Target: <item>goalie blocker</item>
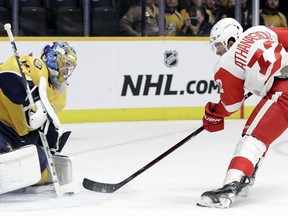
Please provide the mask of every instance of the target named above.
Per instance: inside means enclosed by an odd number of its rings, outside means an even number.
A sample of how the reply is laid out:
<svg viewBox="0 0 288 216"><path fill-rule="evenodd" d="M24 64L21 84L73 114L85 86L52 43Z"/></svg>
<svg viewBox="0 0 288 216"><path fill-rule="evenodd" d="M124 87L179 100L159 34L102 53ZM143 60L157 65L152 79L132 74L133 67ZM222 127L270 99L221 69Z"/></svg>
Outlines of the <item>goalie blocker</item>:
<svg viewBox="0 0 288 216"><path fill-rule="evenodd" d="M6 153L0 154L0 195L8 192L15 191L21 189L22 192L36 193L41 192L48 189L54 191L54 188L48 185L44 185L38 186L36 185L41 178L41 174L37 149L35 145L28 145L19 149ZM75 175L73 169L73 159L67 156L61 155L53 155L52 159L53 159L58 177L59 177L59 183L63 194L72 194L78 192L77 185L75 179Z"/></svg>

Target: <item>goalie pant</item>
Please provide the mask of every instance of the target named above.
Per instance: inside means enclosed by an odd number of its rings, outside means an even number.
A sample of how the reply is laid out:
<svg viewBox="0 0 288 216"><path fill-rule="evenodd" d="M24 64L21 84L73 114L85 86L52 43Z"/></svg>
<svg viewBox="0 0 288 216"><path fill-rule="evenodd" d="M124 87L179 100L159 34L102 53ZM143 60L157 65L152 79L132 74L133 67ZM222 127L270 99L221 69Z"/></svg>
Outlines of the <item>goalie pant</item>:
<svg viewBox="0 0 288 216"><path fill-rule="evenodd" d="M49 174L48 169L48 164L46 156L44 151L42 147L42 143L39 134L37 130L31 132L24 136L20 136L10 127L6 125L2 122L0 120L0 154L3 153L18 149L24 146L32 144L36 146L39 158L40 167L42 176L41 175L41 179L38 184L44 184L48 178ZM48 132L46 138L47 136L48 143L55 143L56 140L55 140L58 136L57 132L53 124L50 124L49 127Z"/></svg>

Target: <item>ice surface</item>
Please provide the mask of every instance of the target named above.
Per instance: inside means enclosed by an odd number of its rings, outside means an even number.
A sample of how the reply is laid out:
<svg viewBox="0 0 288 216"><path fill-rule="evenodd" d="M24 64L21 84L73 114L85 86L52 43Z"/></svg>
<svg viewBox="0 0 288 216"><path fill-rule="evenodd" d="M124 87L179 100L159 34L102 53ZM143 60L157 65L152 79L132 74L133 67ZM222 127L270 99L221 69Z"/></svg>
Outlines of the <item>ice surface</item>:
<svg viewBox="0 0 288 216"><path fill-rule="evenodd" d="M137 171L201 126L201 121L167 121L100 123L68 124L63 126L67 129L73 130L71 136L62 153L74 157L80 193L73 196L58 198L54 194L48 193L34 195L28 194L6 194L0 195L0 214L4 216L49 216L55 215L60 216L145 216L149 215L154 216L231 216L257 215L266 216L287 215L288 209L288 135L284 134L272 144L258 173L255 184L251 189L248 198L240 198L228 209L214 209L197 207L196 204L204 191L220 187L224 178L226 170L234 151L235 146L240 138L244 121L240 120L227 120L223 131L215 133L202 132L140 175L112 194L106 194L88 191L81 187L81 182L84 177L99 181L110 183L118 183Z"/></svg>

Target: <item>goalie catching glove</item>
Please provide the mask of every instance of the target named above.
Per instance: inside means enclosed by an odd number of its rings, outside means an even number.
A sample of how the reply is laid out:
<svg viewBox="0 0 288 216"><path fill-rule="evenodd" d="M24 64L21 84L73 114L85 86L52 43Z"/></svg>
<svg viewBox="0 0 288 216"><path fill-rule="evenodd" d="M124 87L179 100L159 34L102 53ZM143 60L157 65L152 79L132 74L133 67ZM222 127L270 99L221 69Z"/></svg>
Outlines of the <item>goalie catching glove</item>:
<svg viewBox="0 0 288 216"><path fill-rule="evenodd" d="M215 109L216 104L211 102L208 102L205 107L205 114L202 120L203 121L203 125L205 129L206 130L210 132L214 132L219 131L224 129L224 117L217 115L218 114L214 112L214 107Z"/></svg>

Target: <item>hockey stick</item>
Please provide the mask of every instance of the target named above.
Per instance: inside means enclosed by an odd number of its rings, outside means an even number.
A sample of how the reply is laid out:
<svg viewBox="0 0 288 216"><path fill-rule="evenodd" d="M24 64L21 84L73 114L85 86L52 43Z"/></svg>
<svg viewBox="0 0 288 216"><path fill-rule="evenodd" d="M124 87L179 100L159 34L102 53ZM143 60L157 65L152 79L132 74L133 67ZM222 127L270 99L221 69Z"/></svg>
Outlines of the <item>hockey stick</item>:
<svg viewBox="0 0 288 216"><path fill-rule="evenodd" d="M84 178L82 183L83 187L87 189L88 190L105 193L112 193L114 192L123 186L142 173L148 169L178 148L197 135L204 130L204 126L202 126L189 135L172 147L150 162L133 174L127 178L120 182L115 184L98 182L91 180L87 178ZM244 100L245 100L253 94L249 92L245 95Z"/></svg>
<svg viewBox="0 0 288 216"><path fill-rule="evenodd" d="M22 77L23 83L23 85L25 89L29 102L32 107L32 110L35 111L36 109L34 101L32 96L31 91L26 78L24 72L20 59L17 49L13 34L12 33L11 29L11 25L10 23L6 23L4 26L4 28L6 31L12 47L17 63Z"/></svg>
<svg viewBox="0 0 288 216"><path fill-rule="evenodd" d="M22 78L24 87L27 95L28 99L33 111L36 111L36 108L29 85L24 72L17 49L13 34L12 35L11 27L11 23L7 23L3 26L6 31L11 44ZM58 197L62 196L63 194L60 187L59 180L54 163L53 161L48 142L44 133L44 132L39 129L38 130L39 134L43 147L48 163L48 165L52 178L53 184L55 188L56 193Z"/></svg>
<svg viewBox="0 0 288 216"><path fill-rule="evenodd" d="M55 165L53 160L52 155L50 151L50 149L46 136L41 130L38 130L39 136L40 136L44 151L48 162L48 166L52 177L52 181L57 195L59 197L63 196L63 195L59 181L58 175L57 174ZM46 122L49 123L49 121Z"/></svg>
<svg viewBox="0 0 288 216"><path fill-rule="evenodd" d="M189 135L172 147L150 162L133 174L127 178L120 182L115 184L98 182L91 180L87 178L84 178L82 183L83 187L87 189L88 190L105 193L112 193L114 192L123 186L142 173L151 167L178 148L197 135L204 130L204 126L202 126ZM253 94L249 92L244 96L244 100L245 100Z"/></svg>
<svg viewBox="0 0 288 216"><path fill-rule="evenodd" d="M189 140L204 130L204 126L202 126L196 130L185 138L169 149L153 160L149 163L133 174L124 180L119 183L113 184L97 182L84 178L83 183L83 187L89 190L105 193L112 193L114 192L123 186L142 173L151 167L165 157L184 144Z"/></svg>

